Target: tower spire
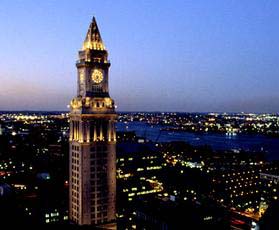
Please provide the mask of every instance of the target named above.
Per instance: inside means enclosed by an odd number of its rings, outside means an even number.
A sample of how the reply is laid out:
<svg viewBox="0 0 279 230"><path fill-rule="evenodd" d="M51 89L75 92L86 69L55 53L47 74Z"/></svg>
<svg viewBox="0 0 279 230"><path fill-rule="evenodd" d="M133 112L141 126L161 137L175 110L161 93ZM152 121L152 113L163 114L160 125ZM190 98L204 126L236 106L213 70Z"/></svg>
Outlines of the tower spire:
<svg viewBox="0 0 279 230"><path fill-rule="evenodd" d="M90 25L85 39L83 45L82 50L90 49L93 50L105 50L105 47L100 34L95 17L94 16Z"/></svg>

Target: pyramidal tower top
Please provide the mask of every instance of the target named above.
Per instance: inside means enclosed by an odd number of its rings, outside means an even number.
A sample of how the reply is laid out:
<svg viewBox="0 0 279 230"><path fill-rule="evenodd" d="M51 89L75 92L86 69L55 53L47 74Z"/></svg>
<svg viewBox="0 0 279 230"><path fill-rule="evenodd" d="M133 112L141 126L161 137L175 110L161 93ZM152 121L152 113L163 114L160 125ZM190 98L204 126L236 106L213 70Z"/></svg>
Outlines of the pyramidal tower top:
<svg viewBox="0 0 279 230"><path fill-rule="evenodd" d="M100 34L95 17L94 16L90 25L85 39L82 48L82 50L90 49L91 50L105 50L105 47Z"/></svg>

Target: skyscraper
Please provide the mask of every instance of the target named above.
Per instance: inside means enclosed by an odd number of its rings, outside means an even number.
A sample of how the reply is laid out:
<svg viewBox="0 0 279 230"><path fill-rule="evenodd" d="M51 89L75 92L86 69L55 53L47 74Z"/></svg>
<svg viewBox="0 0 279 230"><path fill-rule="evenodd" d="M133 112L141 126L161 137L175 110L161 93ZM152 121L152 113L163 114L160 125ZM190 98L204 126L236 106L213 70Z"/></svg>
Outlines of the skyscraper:
<svg viewBox="0 0 279 230"><path fill-rule="evenodd" d="M95 18L93 18L88 30L82 49L78 53L79 57L76 64L78 77L77 82L78 86L77 95L71 102L70 123L70 157L69 174L70 172L69 207L69 216L71 221L80 225L100 225L115 221L116 207L116 154L115 150L116 138L115 125L116 117L114 102L109 95L108 79L110 63L108 59L108 54L101 37Z"/></svg>

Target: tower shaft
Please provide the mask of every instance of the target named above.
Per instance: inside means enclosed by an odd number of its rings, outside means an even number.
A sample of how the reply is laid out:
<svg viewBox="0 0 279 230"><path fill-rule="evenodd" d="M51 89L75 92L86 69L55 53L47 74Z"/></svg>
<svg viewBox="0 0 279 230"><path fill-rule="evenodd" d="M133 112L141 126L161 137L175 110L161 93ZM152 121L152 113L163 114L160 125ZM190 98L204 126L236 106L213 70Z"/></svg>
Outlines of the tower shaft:
<svg viewBox="0 0 279 230"><path fill-rule="evenodd" d="M116 167L116 135L115 124L117 116L115 112L114 101L109 97L108 82L108 76L110 63L107 58L108 54L101 38L95 18L94 18L89 28L76 65L78 72L78 85L77 96L71 101L70 124L70 135L69 140L70 146L69 155L69 174L70 178L69 183L69 216L71 221L80 225L100 225L112 222L116 219Z"/></svg>

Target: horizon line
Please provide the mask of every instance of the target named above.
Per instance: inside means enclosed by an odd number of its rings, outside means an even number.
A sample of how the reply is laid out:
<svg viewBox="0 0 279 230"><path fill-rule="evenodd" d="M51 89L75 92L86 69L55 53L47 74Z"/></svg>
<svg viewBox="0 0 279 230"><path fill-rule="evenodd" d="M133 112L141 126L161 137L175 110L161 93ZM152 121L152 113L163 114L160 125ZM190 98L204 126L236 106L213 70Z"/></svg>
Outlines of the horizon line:
<svg viewBox="0 0 279 230"><path fill-rule="evenodd" d="M212 113L225 114L274 114L279 115L279 112L253 112L235 111L229 111L231 112L225 111L218 111L220 112L214 111L210 111L196 112L178 111L148 111L138 110L136 111L117 111L117 113L179 113L198 114L208 114ZM29 112L38 113L49 113L53 112L58 113L70 113L70 111L64 110L0 110L0 113L14 112L17 113L21 112L24 113L31 113Z"/></svg>

